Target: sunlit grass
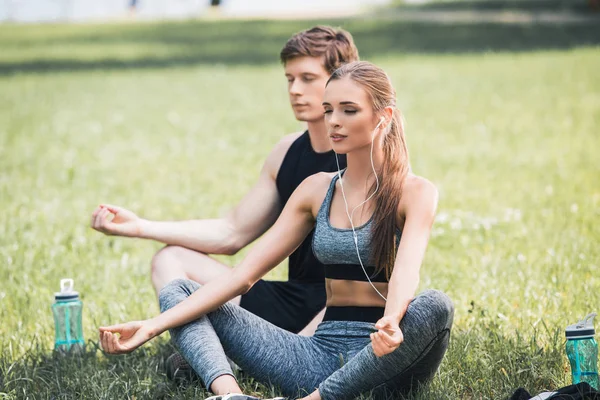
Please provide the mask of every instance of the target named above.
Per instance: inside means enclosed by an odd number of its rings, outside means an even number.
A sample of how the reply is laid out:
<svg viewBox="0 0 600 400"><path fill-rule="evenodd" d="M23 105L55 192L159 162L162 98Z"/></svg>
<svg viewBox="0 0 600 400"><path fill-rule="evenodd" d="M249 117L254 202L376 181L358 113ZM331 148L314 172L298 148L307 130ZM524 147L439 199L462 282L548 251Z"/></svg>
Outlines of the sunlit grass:
<svg viewBox="0 0 600 400"><path fill-rule="evenodd" d="M222 216L253 184L266 154L283 134L301 129L288 108L283 71L276 61L281 40L311 22L264 27L266 46L262 54L272 54L272 62L262 58L246 64L243 58L215 64L198 59L169 65L145 60L175 55L186 43L163 45L160 32L138 47L135 41L154 28L170 32L164 25L116 26L111 44L102 43L110 28L46 26L18 27L23 46L9 44L18 37L10 27L0 28L0 244L0 393L9 398L151 398L155 397L200 398L206 394L198 386L178 386L164 377L162 356L169 353L166 336L125 357L105 357L95 350L97 326L153 316L158 310L149 275L149 261L160 244L104 236L88 228L90 214L101 201L124 206L149 219L175 219ZM600 305L600 226L600 164L597 152L600 147L600 51L595 47L491 53L483 52L441 54L397 51L395 42L386 43L387 51L368 52L369 23L349 22L370 60L384 67L394 81L405 118L413 171L434 181L441 193L438 216L421 275L421 288L437 288L447 293L456 303L454 330L448 354L433 384L414 398L503 398L522 385L533 392L570 383L561 330ZM76 360L52 357L53 327L50 305L62 277L72 277L84 301L84 329L90 353ZM206 22L176 25L180 39L206 28ZM247 390L267 394L270 390L244 379ZM238 32L252 34L256 24L239 22ZM269 279L284 279L285 265L268 274ZM71 48L69 43L82 36L97 38ZM244 253L221 259L233 264L243 258ZM194 54L201 54L207 44L193 43ZM107 58L123 62L101 64ZM25 65L22 73L10 66ZM30 60L43 60L31 68ZM66 36L65 43L51 39Z"/></svg>

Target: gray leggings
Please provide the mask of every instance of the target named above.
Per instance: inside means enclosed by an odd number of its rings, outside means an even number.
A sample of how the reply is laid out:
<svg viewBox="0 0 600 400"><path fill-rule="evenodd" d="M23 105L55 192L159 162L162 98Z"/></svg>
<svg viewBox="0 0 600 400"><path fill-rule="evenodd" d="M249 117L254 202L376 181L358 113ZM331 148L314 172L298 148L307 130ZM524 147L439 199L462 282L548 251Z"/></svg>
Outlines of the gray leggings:
<svg viewBox="0 0 600 400"><path fill-rule="evenodd" d="M370 344L370 333L376 331L373 323L354 321L325 321L321 323L312 337L301 336L282 329L239 307L229 303L189 324L170 330L172 340L208 388L217 377L226 374L234 376L227 359L228 356L247 373L259 381L279 387L286 396L293 397L306 395L318 388L323 399L351 399L374 388L374 394L392 391L406 392L431 378L439 366L447 347L454 311L451 300L443 293L433 290L427 290L418 295L410 304L400 326L404 335L404 342L393 352L382 357L376 357ZM201 286L193 281L178 279L165 286L159 296L161 311L165 311L179 303Z"/></svg>

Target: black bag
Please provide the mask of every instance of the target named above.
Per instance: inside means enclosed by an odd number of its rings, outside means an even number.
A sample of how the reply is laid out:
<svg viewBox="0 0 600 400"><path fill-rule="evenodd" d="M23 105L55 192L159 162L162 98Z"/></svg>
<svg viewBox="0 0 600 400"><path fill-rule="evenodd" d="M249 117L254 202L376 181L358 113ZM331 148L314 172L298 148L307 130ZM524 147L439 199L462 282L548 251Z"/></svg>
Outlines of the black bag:
<svg viewBox="0 0 600 400"><path fill-rule="evenodd" d="M548 400L600 400L600 393L586 382L581 382L577 384L564 387L557 390L553 394L545 398ZM519 388L510 398L509 400L529 400L533 398L524 388Z"/></svg>

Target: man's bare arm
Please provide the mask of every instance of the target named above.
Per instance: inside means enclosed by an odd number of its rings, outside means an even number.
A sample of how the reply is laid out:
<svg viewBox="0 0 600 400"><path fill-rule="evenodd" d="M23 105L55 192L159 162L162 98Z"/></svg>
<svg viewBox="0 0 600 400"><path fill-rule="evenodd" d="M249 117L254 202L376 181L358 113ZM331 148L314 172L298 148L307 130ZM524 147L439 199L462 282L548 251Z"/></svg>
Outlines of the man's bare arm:
<svg viewBox="0 0 600 400"><path fill-rule="evenodd" d="M268 157L264 164L257 182L232 211L225 218L211 219L201 219L181 221L153 221L141 219L130 211L116 206L101 205L94 211L91 224L93 228L106 234L151 239L167 244L180 246L210 254L234 254L265 232L276 220L281 210L281 206L276 185L276 177L287 150L298 134L287 136L278 143ZM112 213L113 219L109 218Z"/></svg>

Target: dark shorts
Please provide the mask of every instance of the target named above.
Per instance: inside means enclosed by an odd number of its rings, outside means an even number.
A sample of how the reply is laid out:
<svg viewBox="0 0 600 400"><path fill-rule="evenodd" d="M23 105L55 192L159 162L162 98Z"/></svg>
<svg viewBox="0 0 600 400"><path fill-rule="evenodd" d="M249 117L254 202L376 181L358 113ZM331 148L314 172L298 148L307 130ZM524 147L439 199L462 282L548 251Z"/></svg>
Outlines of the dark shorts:
<svg viewBox="0 0 600 400"><path fill-rule="evenodd" d="M259 280L246 294L242 295L240 306L245 309L277 326L297 334L325 307L326 297L324 282L315 283L272 281Z"/></svg>

